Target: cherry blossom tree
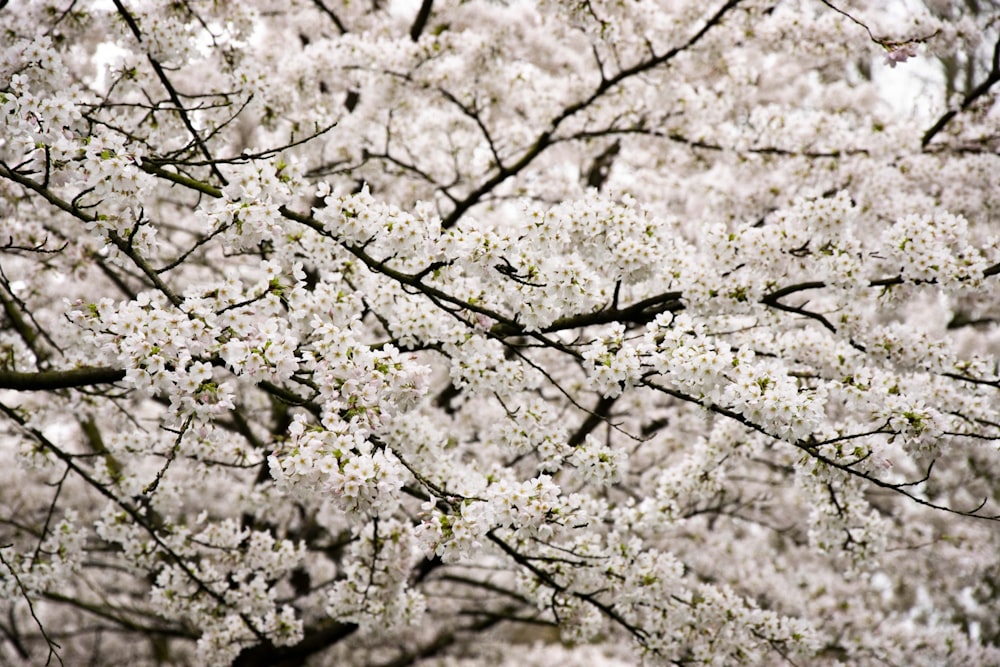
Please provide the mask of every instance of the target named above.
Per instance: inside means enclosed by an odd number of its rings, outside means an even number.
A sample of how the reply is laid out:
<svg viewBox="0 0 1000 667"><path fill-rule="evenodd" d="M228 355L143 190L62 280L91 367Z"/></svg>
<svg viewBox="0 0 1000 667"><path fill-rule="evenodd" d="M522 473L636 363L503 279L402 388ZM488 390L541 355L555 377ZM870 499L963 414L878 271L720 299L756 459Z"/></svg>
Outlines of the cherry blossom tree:
<svg viewBox="0 0 1000 667"><path fill-rule="evenodd" d="M41 0L0 4L0 664L11 665L685 665L1000 665L1000 274L1000 17L969 2L886 3L873 0L454 0L388 1ZM959 53L985 54L928 118L903 82Z"/></svg>

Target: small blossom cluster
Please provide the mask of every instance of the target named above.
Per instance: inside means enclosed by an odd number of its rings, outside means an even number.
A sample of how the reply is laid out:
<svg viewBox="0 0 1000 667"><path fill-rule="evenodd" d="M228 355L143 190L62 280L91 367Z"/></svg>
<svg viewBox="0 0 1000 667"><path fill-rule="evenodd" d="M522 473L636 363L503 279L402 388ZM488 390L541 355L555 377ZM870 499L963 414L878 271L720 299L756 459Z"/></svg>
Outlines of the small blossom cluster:
<svg viewBox="0 0 1000 667"><path fill-rule="evenodd" d="M145 201L152 189L155 179L141 170L139 166L143 158L134 146L127 146L123 137L109 134L90 136L83 147L84 166L78 173L78 180L72 185L85 192L84 202L92 206L96 212L92 221L87 223L87 228L96 231L103 240L113 234L120 239L128 239L133 250L143 256L149 255L158 230L146 220L141 202Z"/></svg>
<svg viewBox="0 0 1000 667"><path fill-rule="evenodd" d="M223 198L207 200L200 209L200 213L211 228L222 231L225 240L233 250L253 249L264 240L281 239L283 234L283 219L279 210L291 198L291 188L295 179L293 170L288 164L272 161L254 161L246 164L233 166L229 184L222 189Z"/></svg>
<svg viewBox="0 0 1000 667"><path fill-rule="evenodd" d="M864 497L863 492L856 478L845 478L821 463L803 465L796 473L796 484L806 496L810 508L808 533L810 545L823 552L834 555L847 573L852 574L868 571L877 566L879 557L886 547L887 527L884 520Z"/></svg>
<svg viewBox="0 0 1000 667"><path fill-rule="evenodd" d="M213 414L232 406L234 386L230 383L218 382L211 365L198 358L212 346L210 331L202 319L188 317L183 313L166 306L161 294L143 291L134 301L125 301L115 304L108 298L70 313L71 320L94 337L94 343L100 346L100 355L114 360L126 369L125 381L143 392L160 393L173 398L177 411Z"/></svg>
<svg viewBox="0 0 1000 667"><path fill-rule="evenodd" d="M321 330L321 326L325 324L343 328L358 320L363 308L362 296L358 292L344 289L343 276L340 272L334 272L309 288L304 280L305 275L295 275L297 281L285 297L287 301L289 316L303 328L309 327L313 330ZM293 269L296 273L301 270L300 266Z"/></svg>
<svg viewBox="0 0 1000 667"><path fill-rule="evenodd" d="M406 470L390 450L374 448L361 431L347 422L329 417L322 426L308 425L303 415L297 415L289 428L289 439L280 452L268 457L269 470L280 490L302 496L321 491L343 508L355 512L371 513L391 512L399 502L399 493L406 477Z"/></svg>
<svg viewBox="0 0 1000 667"><path fill-rule="evenodd" d="M664 524L681 520L701 503L706 502L718 493L722 487L720 476L722 472L717 456L706 455L707 443L701 440L691 446L691 451L654 476L647 495L634 505L622 510L623 518L638 525L654 530Z"/></svg>
<svg viewBox="0 0 1000 667"><path fill-rule="evenodd" d="M728 587L689 580L684 563L668 552L644 548L642 540L626 533L611 532L605 547L581 542L537 554L538 572L545 572L544 577L524 577L517 586L521 592L558 618L566 637L592 638L609 627L604 613L631 629L643 629L643 652L653 664L671 664L680 655L698 655L705 664L725 664L729 660L754 662L763 658L776 641L792 654L809 656L817 645L818 637L806 622L761 609ZM560 584L567 574L557 563L564 559L574 562L576 569L569 585ZM552 555L553 565L545 566L547 553Z"/></svg>
<svg viewBox="0 0 1000 667"><path fill-rule="evenodd" d="M196 31L181 11L168 12L152 11L140 6L135 17L142 25L144 37L142 47L151 58L173 67L179 67L198 54ZM127 26L119 21L117 27L123 33L121 37L126 38Z"/></svg>
<svg viewBox="0 0 1000 667"><path fill-rule="evenodd" d="M417 535L426 553L437 555L447 562L463 562L473 558L483 549L489 532L498 527L512 528L521 537L533 537L543 540L552 535L554 529L551 523L559 514L564 505L560 497L561 491L548 474L539 476L522 482L515 482L501 477L487 487L483 499L468 499L458 503L458 513L447 514L433 508L432 503L425 507L432 514L417 527Z"/></svg>
<svg viewBox="0 0 1000 667"><path fill-rule="evenodd" d="M533 395L518 396L518 409L502 419L494 420L484 438L484 442L491 446L501 447L518 455L533 453L538 457L540 469L552 472L562 466L562 457L567 454L566 441L567 437L565 424L559 420L558 415L549 403Z"/></svg>
<svg viewBox="0 0 1000 667"><path fill-rule="evenodd" d="M675 316L659 316L656 322L648 326L642 348L649 366L671 384L708 402L739 413L771 435L794 441L812 432L823 421L825 400L822 391L815 390L803 391L796 380L789 375L787 367L778 360L757 357L752 349L746 346L734 350L724 341L708 336L703 322L696 322L687 314Z"/></svg>
<svg viewBox="0 0 1000 667"><path fill-rule="evenodd" d="M427 605L424 596L409 585L408 580L412 568L422 556L411 524L395 520L378 520L366 525L351 546L347 555L342 578L334 584L327 598L328 614L346 622L358 623L364 633L373 635L380 641L386 641L386 633L392 633L404 627L414 625L422 619Z"/></svg>
<svg viewBox="0 0 1000 667"><path fill-rule="evenodd" d="M671 227L663 221L652 218L642 211L634 197L625 193L618 201L590 190L584 198L558 205L544 212L533 212L531 219L535 228L528 239L530 246L546 254L557 253L562 257L568 249L575 249L588 267L599 272L605 278L635 282L649 276L666 257L666 243Z"/></svg>
<svg viewBox="0 0 1000 667"><path fill-rule="evenodd" d="M474 279L486 306L508 308L527 330L535 330L551 324L567 311L584 311L598 307L610 297L616 283L638 284L654 275L654 269L666 256L670 226L643 213L631 197L626 196L619 202L590 192L586 197L546 209L529 209L526 220L521 220L515 229L493 229L461 224L441 240L440 251L450 262L449 270L441 277Z"/></svg>
<svg viewBox="0 0 1000 667"><path fill-rule="evenodd" d="M795 378L790 377L782 364L765 363L755 359L752 351L742 347L733 358L733 369L727 374L729 381L720 399L721 404L738 412L771 435L794 442L810 434L824 421L825 413L824 406L825 400L823 391L803 391Z"/></svg>
<svg viewBox="0 0 1000 667"><path fill-rule="evenodd" d="M673 384L697 397L712 401L718 397L725 372L733 367L734 356L728 342L709 336L707 324L682 312L675 317L670 314L659 315L654 322L647 326L645 349L649 351L647 363L657 372Z"/></svg>
<svg viewBox="0 0 1000 667"><path fill-rule="evenodd" d="M821 279L843 289L855 289L863 285L862 241L855 235L856 220L859 214L848 193L841 191L828 198L796 200L792 205L775 211L757 223L744 223L733 229L722 223L713 224L705 231L706 243L680 272L678 284L682 287L687 301L700 312L729 314L760 312L760 302L774 286Z"/></svg>
<svg viewBox="0 0 1000 667"><path fill-rule="evenodd" d="M440 220L434 215L430 206L425 203L418 205L413 214L375 200L365 185L359 193L345 195L331 193L328 185L324 184L317 195L323 200L324 207L312 209L315 217L332 237L351 245L364 248L367 253L378 261L394 260L401 270L410 270L424 266L435 258L437 253L435 240L440 234Z"/></svg>
<svg viewBox="0 0 1000 667"><path fill-rule="evenodd" d="M551 527L547 525L559 511L563 503L560 498L561 491L549 475L540 475L519 483L514 483L502 478L489 486L486 491L487 503L493 515L493 522L497 525L513 528L520 534L536 536L542 538L551 533Z"/></svg>
<svg viewBox="0 0 1000 667"><path fill-rule="evenodd" d="M935 282L948 290L961 289L970 290L978 287L981 283L987 263L980 250L970 242L968 223L965 218L945 213L910 215L901 218L885 231L882 241L888 254L886 261L890 270L898 270L901 277L910 282Z"/></svg>
<svg viewBox="0 0 1000 667"><path fill-rule="evenodd" d="M752 662L763 657L775 641L792 653L809 656L816 646L817 638L814 631L801 621L761 609L729 588L705 583L689 583L685 577L683 564L669 554L644 550L634 540L623 542L606 568L622 578L616 589L614 608L632 623L650 633L646 646L654 661L657 656L666 662L680 649L705 664L723 664L732 659Z"/></svg>
<svg viewBox="0 0 1000 667"><path fill-rule="evenodd" d="M946 372L952 370L958 362L958 356L949 342L913 325L896 322L881 326L872 326L865 332L859 332L859 339L867 348L869 364L876 362L889 369L899 372Z"/></svg>
<svg viewBox="0 0 1000 667"><path fill-rule="evenodd" d="M232 318L219 337L223 341L218 347L218 355L233 372L250 380L270 380L279 381L288 379L299 368L299 360L296 354L298 340L286 319L277 317L262 318Z"/></svg>
<svg viewBox="0 0 1000 667"><path fill-rule="evenodd" d="M642 369L639 353L635 346L624 341L625 325L615 324L605 338L595 341L585 348L582 355L589 371L589 378L595 390L607 397L619 397L623 391L636 385L640 377Z"/></svg>
<svg viewBox="0 0 1000 667"><path fill-rule="evenodd" d="M323 399L324 412L352 423L355 427L375 431L380 429L384 419L413 406L427 392L429 369L411 357L403 354L392 344L376 348L360 343L354 330L323 322L317 318L312 323L307 349L303 355L303 367L311 372Z"/></svg>
<svg viewBox="0 0 1000 667"><path fill-rule="evenodd" d="M886 45L885 63L894 69L897 64L902 63L918 55L918 45L914 42L907 42L902 44Z"/></svg>
<svg viewBox="0 0 1000 667"><path fill-rule="evenodd" d="M896 394L887 396L880 415L884 417L893 435L889 442L899 439L905 451L931 457L936 456L943 444L942 437L948 421L937 409L925 405L923 401L910 399Z"/></svg>
<svg viewBox="0 0 1000 667"><path fill-rule="evenodd" d="M36 33L30 37L11 39L0 51L0 81L8 82L0 91L0 127L4 127L4 137L0 145L0 153L9 164L22 164L26 160L43 158L43 147L48 149L50 158L61 161L77 157L80 145L74 132L80 128L82 117L80 102L91 99L79 82L73 80L66 66L53 47L52 35Z"/></svg>
<svg viewBox="0 0 1000 667"><path fill-rule="evenodd" d="M424 507L429 514L415 529L415 534L424 552L428 557L437 556L445 563L458 563L475 558L483 551L487 534L494 526L494 518L492 509L486 501L464 500L459 504L457 512L447 513L435 510L433 497Z"/></svg>
<svg viewBox="0 0 1000 667"><path fill-rule="evenodd" d="M628 457L625 451L612 448L588 434L582 443L574 448L569 460L585 483L600 486L612 485L620 481L628 470Z"/></svg>
<svg viewBox="0 0 1000 667"><path fill-rule="evenodd" d="M498 392L502 395L521 390L535 383L535 378L516 360L508 359L503 345L495 339L473 334L468 336L466 340L457 345L446 345L445 350L451 358L450 373L453 382L459 387L473 394L483 392Z"/></svg>
<svg viewBox="0 0 1000 667"><path fill-rule="evenodd" d="M379 280L378 287L366 296L366 300L385 312L385 324L402 349L419 347L423 344L431 342L437 343L458 344L466 338L470 332L461 320L453 317L443 318L438 311L425 299L409 293L399 284ZM479 314L472 315L480 333L488 328L491 323L486 316Z"/></svg>

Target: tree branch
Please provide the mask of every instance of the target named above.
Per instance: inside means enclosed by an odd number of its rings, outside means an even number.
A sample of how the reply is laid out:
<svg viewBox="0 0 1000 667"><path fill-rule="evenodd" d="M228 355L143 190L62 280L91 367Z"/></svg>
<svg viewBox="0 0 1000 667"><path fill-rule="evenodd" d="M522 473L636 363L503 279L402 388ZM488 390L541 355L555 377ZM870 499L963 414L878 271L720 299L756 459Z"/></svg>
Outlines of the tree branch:
<svg viewBox="0 0 1000 667"><path fill-rule="evenodd" d="M62 389L77 388L100 384L110 384L123 380L126 374L125 370L106 367L86 367L73 369L32 372L23 372L0 370L0 389L9 389L19 391L45 391Z"/></svg>
<svg viewBox="0 0 1000 667"><path fill-rule="evenodd" d="M991 87L1000 81L1000 38L998 38L993 51L991 70L984 80L964 98L958 109L951 109L944 114L925 132L921 141L921 146L926 148L936 135L944 129L948 124L959 112L967 110L977 99L985 95Z"/></svg>
<svg viewBox="0 0 1000 667"><path fill-rule="evenodd" d="M423 0L416 17L412 25L409 33L411 38L414 42L418 41L430 17L433 4L433 0Z"/></svg>
<svg viewBox="0 0 1000 667"><path fill-rule="evenodd" d="M614 76L602 80L593 93L586 98L566 107L552 120L548 129L540 134L532 145L522 154L521 158L506 168L499 166L495 174L465 197L442 222L442 230L454 227L465 213L479 202L483 197L509 178L517 174L530 164L550 145L554 142L554 134L562 123L590 105L625 80L665 64L700 41L711 29L721 22L723 16L744 0L729 0L713 14L699 30L682 45L673 48L664 53L621 70Z"/></svg>

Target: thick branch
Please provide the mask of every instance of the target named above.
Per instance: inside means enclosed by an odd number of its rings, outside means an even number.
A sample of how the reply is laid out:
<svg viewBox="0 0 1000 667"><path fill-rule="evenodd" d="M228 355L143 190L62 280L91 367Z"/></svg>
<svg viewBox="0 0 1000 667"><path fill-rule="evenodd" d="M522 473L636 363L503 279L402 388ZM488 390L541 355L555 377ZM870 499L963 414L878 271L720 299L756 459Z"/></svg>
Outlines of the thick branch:
<svg viewBox="0 0 1000 667"><path fill-rule="evenodd" d="M120 369L100 367L85 367L76 369L33 372L21 372L0 370L0 389L10 389L18 391L42 391L83 387L100 384L108 384L120 381L125 377L126 372Z"/></svg>
<svg viewBox="0 0 1000 667"><path fill-rule="evenodd" d="M292 646L278 648L268 641L243 650L233 662L231 667L290 667L304 664L307 658L332 646L354 633L358 628L357 624L336 623L306 629L303 640Z"/></svg>
<svg viewBox="0 0 1000 667"><path fill-rule="evenodd" d="M580 426L567 441L567 445L574 448L582 444L588 435L602 423L606 422L609 417L611 409L617 398L601 397L597 404Z"/></svg>
<svg viewBox="0 0 1000 667"><path fill-rule="evenodd" d="M418 41L430 17L433 4L433 0L423 0L420 8L410 30L410 37L414 42Z"/></svg>

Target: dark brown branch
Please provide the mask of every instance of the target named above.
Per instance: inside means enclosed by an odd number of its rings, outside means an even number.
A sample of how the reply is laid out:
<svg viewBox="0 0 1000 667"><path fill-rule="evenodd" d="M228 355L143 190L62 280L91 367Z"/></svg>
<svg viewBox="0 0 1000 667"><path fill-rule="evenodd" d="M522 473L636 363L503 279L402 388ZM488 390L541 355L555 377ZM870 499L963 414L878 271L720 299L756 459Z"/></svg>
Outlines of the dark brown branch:
<svg viewBox="0 0 1000 667"><path fill-rule="evenodd" d="M17 302L17 297L8 285L8 281L4 279L0 285L0 303L8 319L25 344L37 358L44 357L36 345L38 335L31 327L22 315L19 306L23 305Z"/></svg>
<svg viewBox="0 0 1000 667"><path fill-rule="evenodd" d="M332 646L354 633L359 628L356 624L333 622L326 625L306 629L302 640L293 646L277 647L267 641L243 650L233 662L231 667L291 667L304 664L307 658Z"/></svg>
<svg viewBox="0 0 1000 667"><path fill-rule="evenodd" d="M18 391L44 391L62 389L77 388L100 384L110 384L120 381L125 378L126 371L121 369L98 367L86 367L73 369L32 372L21 372L0 370L0 389L10 389Z"/></svg>
<svg viewBox="0 0 1000 667"><path fill-rule="evenodd" d="M594 159L585 176L585 181L587 185L600 191L603 187L607 179L616 156L619 154L621 145L618 139L606 148Z"/></svg>
<svg viewBox="0 0 1000 667"><path fill-rule="evenodd" d="M412 651L405 652L396 659L379 665L379 667L407 667L416 663L424 658L428 658L438 654L461 638L461 633L480 633L505 620L510 620L508 616L500 614L491 614L482 620L466 627L460 627L455 631L446 630L428 643L423 645Z"/></svg>
<svg viewBox="0 0 1000 667"><path fill-rule="evenodd" d="M657 315L666 312L676 312L684 309L682 292L666 292L643 300L629 306L619 309L611 308L595 312L561 318L541 330L547 333L586 326L616 322L626 322L634 324L645 324L654 320Z"/></svg>
<svg viewBox="0 0 1000 667"><path fill-rule="evenodd" d="M567 442L569 447L576 447L583 443L587 436L602 423L607 421L609 417L611 409L617 398L601 397L597 404L577 430L573 434Z"/></svg>
<svg viewBox="0 0 1000 667"><path fill-rule="evenodd" d="M418 41L430 17L433 4L433 0L423 0L420 8L410 30L410 36L413 42Z"/></svg>
<svg viewBox="0 0 1000 667"><path fill-rule="evenodd" d="M342 35L347 33L348 31L346 27L335 13L327 7L323 0L313 0L313 4L333 22Z"/></svg>
<svg viewBox="0 0 1000 667"><path fill-rule="evenodd" d="M784 296L800 291L810 289L816 289L825 287L825 283L817 281L814 282L791 286L777 290L765 296L761 301L761 303L776 309L810 318L816 320L831 332L836 333L836 329L832 323L822 314L807 310L801 306L792 306L782 303L779 299Z"/></svg>
<svg viewBox="0 0 1000 667"><path fill-rule="evenodd" d="M921 143L921 147L927 147L936 135L945 128L948 124L958 113L966 110L978 99L986 94L992 86L1000 81L1000 39L999 37L993 51L991 70L985 79L974 89L966 95L958 109L951 109L941 116L932 127L927 130L923 136Z"/></svg>

